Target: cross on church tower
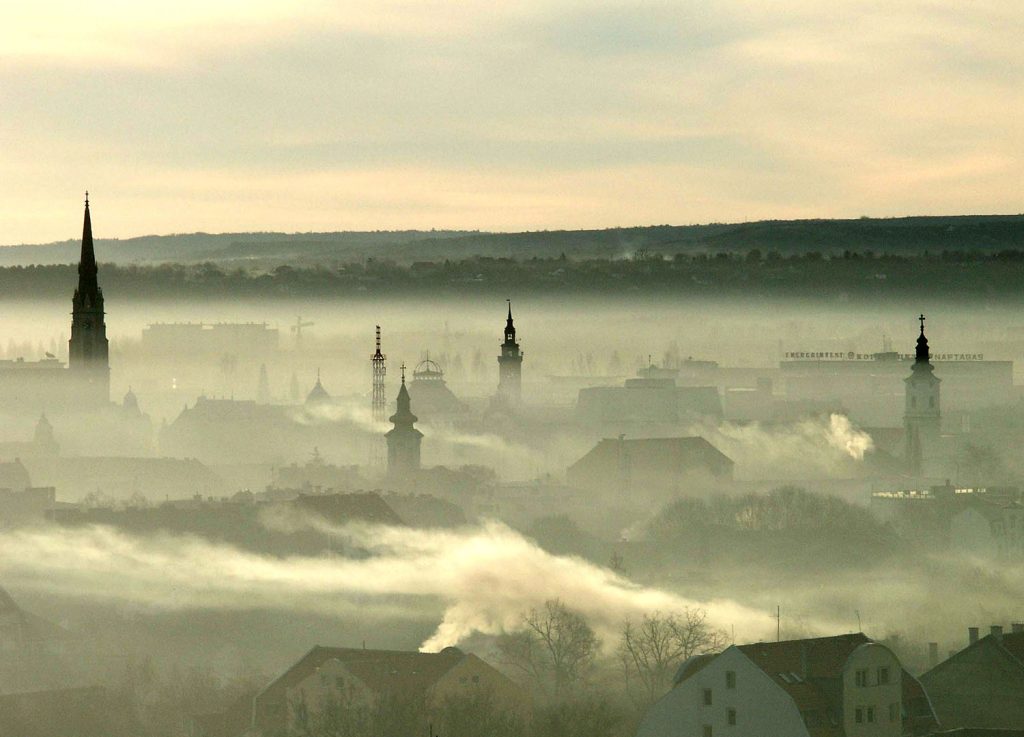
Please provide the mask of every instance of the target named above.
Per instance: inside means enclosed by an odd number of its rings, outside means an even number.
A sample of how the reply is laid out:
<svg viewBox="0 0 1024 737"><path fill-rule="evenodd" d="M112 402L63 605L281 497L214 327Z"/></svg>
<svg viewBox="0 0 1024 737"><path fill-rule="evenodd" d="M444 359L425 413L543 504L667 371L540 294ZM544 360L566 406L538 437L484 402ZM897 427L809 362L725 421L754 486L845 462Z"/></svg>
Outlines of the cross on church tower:
<svg viewBox="0 0 1024 737"><path fill-rule="evenodd" d="M923 313L919 316L919 320L921 324L921 331L922 335L924 332L925 316Z"/></svg>

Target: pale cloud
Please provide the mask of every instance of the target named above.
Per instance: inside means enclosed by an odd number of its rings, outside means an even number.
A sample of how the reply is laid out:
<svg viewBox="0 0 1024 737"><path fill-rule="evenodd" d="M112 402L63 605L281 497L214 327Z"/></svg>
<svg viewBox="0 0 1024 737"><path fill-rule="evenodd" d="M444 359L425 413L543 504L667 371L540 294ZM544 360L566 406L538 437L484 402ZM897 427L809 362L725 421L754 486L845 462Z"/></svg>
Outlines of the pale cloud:
<svg viewBox="0 0 1024 737"><path fill-rule="evenodd" d="M811 2L631 3L627 2L417 3L185 1L171 4L43 2L14 11L0 30L0 173L6 185L0 204L0 243L73 237L80 189L94 190L110 236L202 230L452 227L512 230L783 217L1019 211L1021 133L1024 9L1014 2Z"/></svg>

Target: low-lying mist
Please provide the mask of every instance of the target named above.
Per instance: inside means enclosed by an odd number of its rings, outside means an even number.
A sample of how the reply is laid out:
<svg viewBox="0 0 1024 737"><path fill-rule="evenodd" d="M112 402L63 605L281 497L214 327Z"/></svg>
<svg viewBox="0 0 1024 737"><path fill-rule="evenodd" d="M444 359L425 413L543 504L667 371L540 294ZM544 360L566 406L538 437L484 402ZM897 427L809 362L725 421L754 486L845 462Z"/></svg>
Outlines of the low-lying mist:
<svg viewBox="0 0 1024 737"><path fill-rule="evenodd" d="M356 614L403 619L440 618L440 624L421 647L428 651L459 643L475 634L497 634L520 627L522 613L550 599L559 599L588 618L595 630L610 642L622 619L656 610L675 611L691 607L706 608L712 621L722 627L735 625L738 637L759 638L772 628L768 616L729 600L694 601L657 588L636 585L621 575L578 558L552 555L501 523L489 522L479 527L444 531L356 524L335 527L317 518L275 515L264 519L271 528L304 529L354 556L272 558L186 536L134 537L103 526L74 529L35 527L0 534L0 577L13 587L66 596L127 603L156 610L219 609L251 610L260 608L340 616Z"/></svg>

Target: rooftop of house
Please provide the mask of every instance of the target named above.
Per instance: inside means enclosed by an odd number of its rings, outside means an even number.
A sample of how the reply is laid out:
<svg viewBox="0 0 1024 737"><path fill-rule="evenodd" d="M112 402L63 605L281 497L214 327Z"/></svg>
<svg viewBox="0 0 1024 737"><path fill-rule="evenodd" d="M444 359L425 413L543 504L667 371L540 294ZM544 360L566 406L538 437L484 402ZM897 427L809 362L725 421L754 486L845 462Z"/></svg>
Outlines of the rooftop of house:
<svg viewBox="0 0 1024 737"><path fill-rule="evenodd" d="M722 453L703 437L693 436L689 437L646 438L627 438L603 439L585 455L569 468L573 468L595 462L618 462L620 454L627 453L633 465L648 463L669 464L682 467L707 463L730 467L735 464L729 457Z"/></svg>
<svg viewBox="0 0 1024 737"><path fill-rule="evenodd" d="M400 693L407 696L425 693L454 667L468 657L473 657L454 647L448 647L436 653L314 646L308 653L265 689L257 698L270 694L286 693L288 689L302 682L330 661L337 660L369 688L378 693Z"/></svg>
<svg viewBox="0 0 1024 737"><path fill-rule="evenodd" d="M808 727L812 737L841 737L845 734L842 725L842 690L841 679L846 662L855 650L874 641L861 632L836 636L774 642L759 642L736 646L740 651L790 696L801 714L817 713L818 722ZM904 670L902 679L903 701L905 706L919 699L928 699L919 681ZM712 658L701 660L699 656L683 664L677 677L678 684L704 668ZM912 713L907 716L915 720L920 718ZM934 722L934 715L925 718Z"/></svg>

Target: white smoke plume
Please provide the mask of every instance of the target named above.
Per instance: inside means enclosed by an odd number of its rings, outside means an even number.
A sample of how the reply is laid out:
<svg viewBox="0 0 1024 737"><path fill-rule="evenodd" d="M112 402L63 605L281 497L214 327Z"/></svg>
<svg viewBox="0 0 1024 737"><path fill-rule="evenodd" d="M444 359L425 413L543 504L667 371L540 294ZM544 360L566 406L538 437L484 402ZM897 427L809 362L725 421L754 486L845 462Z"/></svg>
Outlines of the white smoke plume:
<svg viewBox="0 0 1024 737"><path fill-rule="evenodd" d="M583 614L608 643L624 618L655 610L672 611L695 606L705 608L716 626L734 627L740 637L761 637L772 628L768 615L727 600L699 602L635 584L609 570L576 558L552 555L502 524L491 522L478 528L444 531L362 525L332 527L323 522L288 518L277 521L278 526L312 525L311 533L324 533L372 551L372 556L360 559L295 557L282 559L245 552L228 546L183 536L132 537L107 527L23 529L0 534L0 576L10 585L66 595L127 602L158 609L218 608L236 610L262 608L340 615L351 612L408 618L441 617L435 633L421 645L426 651L456 644L475 633L496 634L520 627L522 613L555 597Z"/></svg>
<svg viewBox="0 0 1024 737"><path fill-rule="evenodd" d="M873 448L873 440L867 433L854 429L850 420L846 416L833 413L830 416L828 432L828 441L831 446L845 453L855 460L863 460L865 453Z"/></svg>
<svg viewBox="0 0 1024 737"><path fill-rule="evenodd" d="M855 471L854 464L863 461L865 454L873 448L873 441L868 434L855 428L846 416L832 413L827 421L823 418L776 426L753 423L742 425L728 422L691 428L690 432L702 436L736 462L737 476L750 479L794 479L845 475Z"/></svg>

